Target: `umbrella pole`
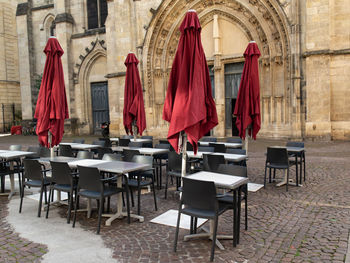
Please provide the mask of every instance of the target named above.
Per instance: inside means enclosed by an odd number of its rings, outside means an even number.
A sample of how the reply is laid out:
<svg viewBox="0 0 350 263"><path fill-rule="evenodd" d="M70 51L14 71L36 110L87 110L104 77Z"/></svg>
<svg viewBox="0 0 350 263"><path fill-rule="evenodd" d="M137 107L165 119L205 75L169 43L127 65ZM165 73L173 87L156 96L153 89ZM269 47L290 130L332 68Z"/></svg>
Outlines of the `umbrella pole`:
<svg viewBox="0 0 350 263"><path fill-rule="evenodd" d="M245 134L246 134L244 142L244 148L246 151L247 154L248 152L248 137L249 139L248 135L249 137L248 132L248 128L246 128Z"/></svg>
<svg viewBox="0 0 350 263"><path fill-rule="evenodd" d="M187 146L187 136L185 132L182 132L180 136L182 136L182 164L181 177L185 177L186 175L186 168ZM182 180L181 182L181 187L182 185Z"/></svg>
<svg viewBox="0 0 350 263"><path fill-rule="evenodd" d="M50 151L50 157L53 158L54 156L54 148L52 146L52 134L49 130L48 132L48 140Z"/></svg>
<svg viewBox="0 0 350 263"><path fill-rule="evenodd" d="M135 121L135 119L132 124L133 136L134 142L136 142L136 137L137 129Z"/></svg>

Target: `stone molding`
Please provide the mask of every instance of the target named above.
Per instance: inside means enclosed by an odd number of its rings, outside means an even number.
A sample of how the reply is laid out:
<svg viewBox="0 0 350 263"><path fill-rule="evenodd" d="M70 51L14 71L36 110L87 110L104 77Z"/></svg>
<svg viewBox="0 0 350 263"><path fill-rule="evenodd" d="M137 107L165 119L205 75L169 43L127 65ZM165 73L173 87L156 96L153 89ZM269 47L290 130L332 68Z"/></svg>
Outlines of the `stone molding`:
<svg viewBox="0 0 350 263"><path fill-rule="evenodd" d="M349 55L350 53L350 49L342 49L336 50L324 49L326 50L322 50L308 51L303 53L303 56L304 58L312 56L323 55L332 55L330 56L337 55Z"/></svg>
<svg viewBox="0 0 350 263"><path fill-rule="evenodd" d="M54 8L54 4L49 4L45 5L34 7L30 10L34 11L46 9L49 9Z"/></svg>
<svg viewBox="0 0 350 263"><path fill-rule="evenodd" d="M60 13L62 14L57 14L55 20L55 22L56 24L61 23L67 23L74 24L74 20L71 14L67 13Z"/></svg>
<svg viewBox="0 0 350 263"><path fill-rule="evenodd" d="M123 71L123 72L110 73L106 75L105 74L105 78L113 78L126 76L126 72Z"/></svg>
<svg viewBox="0 0 350 263"><path fill-rule="evenodd" d="M29 7L28 2L24 3L21 3L17 5L16 16L27 15L27 14Z"/></svg>
<svg viewBox="0 0 350 263"><path fill-rule="evenodd" d="M74 39L81 38L94 35L99 34L105 34L106 32L106 28L104 27L100 28L86 30L84 33L77 33L72 35L71 38Z"/></svg>

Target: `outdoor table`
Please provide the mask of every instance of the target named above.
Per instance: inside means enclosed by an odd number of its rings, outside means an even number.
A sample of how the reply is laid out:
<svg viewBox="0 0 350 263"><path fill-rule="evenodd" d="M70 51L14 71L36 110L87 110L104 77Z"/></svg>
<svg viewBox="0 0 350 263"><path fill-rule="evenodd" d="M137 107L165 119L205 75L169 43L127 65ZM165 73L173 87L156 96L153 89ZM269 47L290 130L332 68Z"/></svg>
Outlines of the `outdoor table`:
<svg viewBox="0 0 350 263"><path fill-rule="evenodd" d="M99 171L113 173L113 174L122 175L131 172L150 168L149 165L145 164L136 163L119 161L109 161L93 159L79 159L68 157L66 157L68 165L72 168L77 168L77 166L97 167ZM127 216L127 213L122 211L123 204L122 203L122 193L118 194L117 208L117 212L114 214L104 214L101 216L107 217L111 217L106 221L106 225L110 226L112 221L116 220L115 219ZM42 158L41 161L49 161L55 159L59 161L64 161L64 159L60 157L56 157L54 158ZM142 222L144 221L144 217L139 215L131 214L130 213L130 217L135 218ZM118 176L117 183L118 188L122 188L122 176ZM88 202L88 211L90 211L90 202Z"/></svg>
<svg viewBox="0 0 350 263"><path fill-rule="evenodd" d="M197 158L201 159L203 158L203 154L219 155L223 155L226 161L237 162L239 162L247 159L248 156L247 155L233 154L227 153L209 152L200 152L198 151L196 155L195 155L193 151L187 151L187 154L188 158Z"/></svg>
<svg viewBox="0 0 350 263"><path fill-rule="evenodd" d="M300 168L300 182L298 184L298 180L295 182L295 186L302 186L301 181L302 183L302 179L303 169L304 171L304 178L305 176L305 148L303 147L295 147L275 146L271 146L269 147L282 148L286 148L289 155L290 154L294 154L296 166L296 177L298 178L298 173ZM283 181L275 185L278 186L282 186L286 184L287 182L287 176L285 172ZM299 169L298 167L298 155L300 155L300 167ZM304 169L302 164L302 163L304 163Z"/></svg>
<svg viewBox="0 0 350 263"><path fill-rule="evenodd" d="M158 154L168 153L169 151L168 149L156 148L151 148L137 147L119 146L115 146L117 147L112 147L112 150L115 152L122 152L124 149L137 150L143 155L150 155L152 156Z"/></svg>
<svg viewBox="0 0 350 263"><path fill-rule="evenodd" d="M86 144L75 143L63 142L65 143L60 143L60 145L69 145L73 148L71 149L78 150L87 150L96 149L101 147L100 145Z"/></svg>
<svg viewBox="0 0 350 263"><path fill-rule="evenodd" d="M10 170L13 171L14 167L14 161L27 156L35 155L37 153L32 152L20 151L13 151L1 150L0 153L0 159L2 159L9 162L10 166ZM15 188L14 173L10 173L10 178L11 188L8 198L10 200L15 193Z"/></svg>
<svg viewBox="0 0 350 263"><path fill-rule="evenodd" d="M191 174L185 177L187 178L204 181L209 181L213 182L216 186L221 188L233 190L233 204L237 204L239 206L233 205L233 211L234 217L233 227L234 231L233 236L227 235L217 235L217 239L229 239L233 239L234 245L235 247L238 242L239 244L240 221L241 199L241 187L248 184L248 178L245 177L235 176L225 174L203 171L202 171L197 173ZM194 234L186 235L184 238L185 241L191 238L207 237L212 238L214 225L214 221L210 219L210 227L209 231L202 227L202 229L207 233ZM225 250L221 243L217 240L216 244L221 250Z"/></svg>
<svg viewBox="0 0 350 263"><path fill-rule="evenodd" d="M136 140L132 138L131 137L130 141L137 142L146 142L144 143L148 142L152 142L153 141L152 139L142 138L136 138ZM115 142L119 142L119 138L110 138L110 141Z"/></svg>
<svg viewBox="0 0 350 263"><path fill-rule="evenodd" d="M213 142L199 141L200 146L209 146L209 143L220 144L224 144L226 148L238 148L242 147L242 143L237 143L221 142Z"/></svg>

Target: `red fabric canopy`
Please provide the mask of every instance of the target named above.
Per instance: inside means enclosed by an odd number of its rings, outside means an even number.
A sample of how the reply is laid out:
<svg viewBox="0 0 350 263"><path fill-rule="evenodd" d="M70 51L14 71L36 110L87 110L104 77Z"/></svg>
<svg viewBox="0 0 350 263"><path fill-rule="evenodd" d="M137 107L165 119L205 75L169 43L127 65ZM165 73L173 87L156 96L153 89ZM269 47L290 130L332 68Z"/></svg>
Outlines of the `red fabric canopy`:
<svg viewBox="0 0 350 263"><path fill-rule="evenodd" d="M64 131L64 120L69 118L65 88L61 57L64 53L57 39L55 38L49 38L46 46L43 52L47 55L38 98L34 117L37 119L37 124L36 131L38 138L40 144L49 148L60 143L62 139ZM48 131L52 132L52 145L49 145L48 140Z"/></svg>
<svg viewBox="0 0 350 263"><path fill-rule="evenodd" d="M237 116L236 125L239 131L239 136L244 139L246 135L245 131L248 126L251 125L251 129L249 129L249 133L255 140L257 134L260 129L261 124L260 109L260 89L259 80L258 63L258 59L261 55L257 45L255 42L251 42L248 46L244 53L245 61L239 89L234 112L234 115Z"/></svg>
<svg viewBox="0 0 350 263"><path fill-rule="evenodd" d="M141 84L139 73L137 66L139 62L135 55L133 53L129 53L124 64L127 66L125 84L124 99L123 122L126 132L133 134L132 127L133 121L136 120L137 131L141 136L146 127L146 121L142 89Z"/></svg>
<svg viewBox="0 0 350 263"><path fill-rule="evenodd" d="M218 120L215 103L212 97L211 85L207 63L201 41L201 26L196 12L187 12L187 13L180 27L181 35L172 67L165 101L163 111L163 119L170 122L168 134L168 140L176 151L179 152L178 142L179 140L179 133L184 130L187 135L189 142L193 145L194 151L197 152L197 146L198 140L210 131L214 127L218 124Z"/></svg>

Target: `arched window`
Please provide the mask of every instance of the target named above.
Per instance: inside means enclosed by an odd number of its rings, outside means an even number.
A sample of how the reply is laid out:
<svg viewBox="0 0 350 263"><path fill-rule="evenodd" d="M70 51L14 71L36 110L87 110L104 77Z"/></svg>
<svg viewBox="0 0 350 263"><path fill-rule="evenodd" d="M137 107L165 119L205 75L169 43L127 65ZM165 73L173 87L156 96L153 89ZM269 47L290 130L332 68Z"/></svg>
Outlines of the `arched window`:
<svg viewBox="0 0 350 263"><path fill-rule="evenodd" d="M88 25L88 29L92 29L96 28L105 27L105 21L108 14L107 4L107 0L87 0L87 5Z"/></svg>

